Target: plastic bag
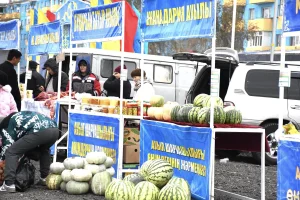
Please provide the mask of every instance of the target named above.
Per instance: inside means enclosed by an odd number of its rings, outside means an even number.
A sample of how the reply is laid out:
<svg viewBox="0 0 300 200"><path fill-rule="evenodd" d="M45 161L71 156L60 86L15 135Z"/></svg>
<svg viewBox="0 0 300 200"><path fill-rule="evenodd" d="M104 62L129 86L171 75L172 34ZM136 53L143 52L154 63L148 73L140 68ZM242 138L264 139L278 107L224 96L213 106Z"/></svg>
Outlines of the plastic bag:
<svg viewBox="0 0 300 200"><path fill-rule="evenodd" d="M16 188L17 191L22 192L26 191L29 187L34 184L35 172L35 168L34 166L27 157L26 158L25 156L20 159L18 167L17 167L15 184Z"/></svg>
<svg viewBox="0 0 300 200"><path fill-rule="evenodd" d="M299 133L295 126L290 122L290 123L283 125L285 135L286 134L299 134Z"/></svg>

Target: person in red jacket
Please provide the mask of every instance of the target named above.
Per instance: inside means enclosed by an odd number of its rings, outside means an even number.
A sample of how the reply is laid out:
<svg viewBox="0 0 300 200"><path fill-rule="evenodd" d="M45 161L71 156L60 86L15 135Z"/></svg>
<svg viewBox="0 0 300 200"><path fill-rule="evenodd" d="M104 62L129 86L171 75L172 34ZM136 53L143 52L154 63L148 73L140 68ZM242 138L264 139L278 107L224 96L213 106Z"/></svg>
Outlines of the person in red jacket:
<svg viewBox="0 0 300 200"><path fill-rule="evenodd" d="M80 60L78 64L78 70L73 74L72 79L72 91L76 92L77 93L89 93L94 96L100 96L101 88L98 76L97 76L91 72L89 63L85 60ZM67 91L69 90L69 86L70 84L68 82Z"/></svg>

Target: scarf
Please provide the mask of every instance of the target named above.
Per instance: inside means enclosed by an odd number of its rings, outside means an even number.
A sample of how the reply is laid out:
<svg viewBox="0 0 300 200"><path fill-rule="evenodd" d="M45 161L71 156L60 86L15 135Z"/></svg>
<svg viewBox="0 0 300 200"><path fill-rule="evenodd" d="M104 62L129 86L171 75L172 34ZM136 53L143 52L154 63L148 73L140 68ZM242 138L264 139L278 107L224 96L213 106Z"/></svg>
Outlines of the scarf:
<svg viewBox="0 0 300 200"><path fill-rule="evenodd" d="M134 91L138 91L136 90L140 89L141 85L141 80L139 80L135 83L134 90ZM148 79L144 79L144 84L148 83L152 85L152 84Z"/></svg>

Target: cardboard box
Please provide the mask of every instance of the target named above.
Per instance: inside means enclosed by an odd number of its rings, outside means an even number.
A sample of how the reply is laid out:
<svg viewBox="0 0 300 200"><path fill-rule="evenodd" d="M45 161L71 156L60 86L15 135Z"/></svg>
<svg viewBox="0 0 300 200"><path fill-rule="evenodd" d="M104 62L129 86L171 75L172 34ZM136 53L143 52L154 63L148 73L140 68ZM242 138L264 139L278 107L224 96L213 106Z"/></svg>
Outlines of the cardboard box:
<svg viewBox="0 0 300 200"><path fill-rule="evenodd" d="M137 145L141 144L140 143L140 132L138 128L126 127L124 129L124 146Z"/></svg>
<svg viewBox="0 0 300 200"><path fill-rule="evenodd" d="M140 147L139 145L131 145L129 146L124 146L123 151L123 163L139 163Z"/></svg>

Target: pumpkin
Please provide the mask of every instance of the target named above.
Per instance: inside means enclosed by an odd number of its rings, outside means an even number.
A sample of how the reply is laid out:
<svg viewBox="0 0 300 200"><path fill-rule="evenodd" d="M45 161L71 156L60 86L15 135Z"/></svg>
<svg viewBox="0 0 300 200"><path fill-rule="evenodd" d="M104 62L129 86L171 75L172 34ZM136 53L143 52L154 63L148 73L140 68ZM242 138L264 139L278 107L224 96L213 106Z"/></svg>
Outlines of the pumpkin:
<svg viewBox="0 0 300 200"><path fill-rule="evenodd" d="M107 157L105 163L104 164L106 168L110 168L114 163L113 159L111 157Z"/></svg>
<svg viewBox="0 0 300 200"><path fill-rule="evenodd" d="M63 163L65 168L70 170L83 168L84 166L84 159L79 157L74 157L72 158L66 158Z"/></svg>
<svg viewBox="0 0 300 200"><path fill-rule="evenodd" d="M68 183L64 182L61 182L60 186L60 190L65 191L66 191L66 184Z"/></svg>
<svg viewBox="0 0 300 200"><path fill-rule="evenodd" d="M105 162L107 157L105 153L103 152L91 152L87 153L86 157L86 161L90 164L98 164L96 165L103 164Z"/></svg>
<svg viewBox="0 0 300 200"><path fill-rule="evenodd" d="M171 102L169 103L168 103L163 106L163 119L169 121L171 121L171 112L173 108L174 107L180 104Z"/></svg>
<svg viewBox="0 0 300 200"><path fill-rule="evenodd" d="M111 183L112 179L110 174L106 171L102 172L101 172L94 175L92 179L91 185L91 189L94 194L99 195L105 195L105 191L109 184Z"/></svg>
<svg viewBox="0 0 300 200"><path fill-rule="evenodd" d="M65 168L63 163L59 162L54 162L56 163L51 163L50 168L50 173L59 175L63 172Z"/></svg>
<svg viewBox="0 0 300 200"><path fill-rule="evenodd" d="M104 164L100 165L88 164L86 165L85 165L84 169L89 170L92 174L93 175L94 175L99 172L105 171L106 169L105 165Z"/></svg>
<svg viewBox="0 0 300 200"><path fill-rule="evenodd" d="M72 180L79 182L87 182L92 178L92 174L89 170L83 169L73 169L71 172L71 176Z"/></svg>
<svg viewBox="0 0 300 200"><path fill-rule="evenodd" d="M105 170L112 176L116 175L115 174L115 169L112 167L109 168Z"/></svg>
<svg viewBox="0 0 300 200"><path fill-rule="evenodd" d="M156 109L156 107L149 107L147 111L147 116L151 118L154 118L154 114Z"/></svg>
<svg viewBox="0 0 300 200"><path fill-rule="evenodd" d="M68 194L78 195L80 194L84 194L88 192L89 190L89 184L86 182L77 182L72 180L70 181L66 184L66 190Z"/></svg>
<svg viewBox="0 0 300 200"><path fill-rule="evenodd" d="M161 108L156 108L154 115L155 115L155 119L158 120L162 120L163 118L163 107L159 107Z"/></svg>
<svg viewBox="0 0 300 200"><path fill-rule="evenodd" d="M72 179L71 176L71 170L67 170L67 169L63 171L61 175L63 181L66 182L70 181Z"/></svg>
<svg viewBox="0 0 300 200"><path fill-rule="evenodd" d="M48 189L52 190L56 190L60 189L60 185L63 180L62 181L61 175L53 174L49 174L46 178L46 185Z"/></svg>

